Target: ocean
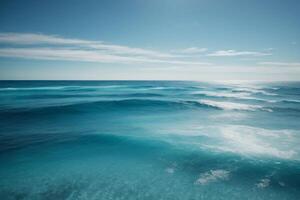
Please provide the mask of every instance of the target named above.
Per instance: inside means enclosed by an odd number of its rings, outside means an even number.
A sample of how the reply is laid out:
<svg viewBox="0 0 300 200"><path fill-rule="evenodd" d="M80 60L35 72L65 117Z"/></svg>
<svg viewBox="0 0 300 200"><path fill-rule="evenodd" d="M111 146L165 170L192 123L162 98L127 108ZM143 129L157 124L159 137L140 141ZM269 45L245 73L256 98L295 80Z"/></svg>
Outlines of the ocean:
<svg viewBox="0 0 300 200"><path fill-rule="evenodd" d="M218 199L239 200L243 199L264 200L300 200L300 82L252 83L214 83L179 81L0 81L0 200L17 199L34 199L127 200L183 200Z"/></svg>

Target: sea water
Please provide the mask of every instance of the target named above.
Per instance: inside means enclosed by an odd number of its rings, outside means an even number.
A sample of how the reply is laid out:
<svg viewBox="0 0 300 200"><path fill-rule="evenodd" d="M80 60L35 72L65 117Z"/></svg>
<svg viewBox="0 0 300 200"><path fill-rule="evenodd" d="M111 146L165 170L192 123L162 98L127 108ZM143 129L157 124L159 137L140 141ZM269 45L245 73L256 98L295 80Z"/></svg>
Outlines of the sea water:
<svg viewBox="0 0 300 200"><path fill-rule="evenodd" d="M0 199L71 199L101 199L105 200L114 199L181 200L204 199L281 199L300 199L300 83L215 83L168 81L0 81Z"/></svg>

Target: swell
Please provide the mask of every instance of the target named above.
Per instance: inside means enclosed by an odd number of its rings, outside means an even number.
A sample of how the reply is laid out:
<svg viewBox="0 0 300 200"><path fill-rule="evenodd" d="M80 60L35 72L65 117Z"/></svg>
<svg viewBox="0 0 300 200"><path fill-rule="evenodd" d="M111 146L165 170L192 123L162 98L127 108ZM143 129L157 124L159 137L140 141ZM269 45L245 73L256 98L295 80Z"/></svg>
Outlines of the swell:
<svg viewBox="0 0 300 200"><path fill-rule="evenodd" d="M79 136L72 133L40 133L36 134L26 134L10 135L12 134L6 135L0 135L0 153L3 153L8 151L17 150L34 146L52 143L63 142L74 139Z"/></svg>
<svg viewBox="0 0 300 200"><path fill-rule="evenodd" d="M0 91L4 91L8 92L9 91L13 92L14 91L18 92L23 91L71 91L92 90L107 90L112 89L110 90L123 89L127 89L132 90L130 89L137 90L162 90L179 91L191 89L193 89L194 88L186 87L166 86L156 86L152 85L146 86L148 85L143 86L129 85L101 85L87 86L89 85L81 86L77 85L61 86L57 85L59 86L51 86L31 87L0 87Z"/></svg>
<svg viewBox="0 0 300 200"><path fill-rule="evenodd" d="M55 105L46 105L34 107L11 107L3 106L0 109L0 113L3 118L6 115L25 115L27 116L33 114L33 115L38 114L38 115L45 114L55 114L80 113L84 112L89 113L107 111L107 112L116 111L120 112L125 111L139 111L139 110L152 112L153 111L166 111L170 112L175 111L191 109L233 110L246 111L271 111L272 108L265 107L256 105L244 104L228 102L223 102L207 100L195 100L191 101L185 100L173 100L169 99L163 100L154 99L132 98L127 99L117 100L109 100L85 101L70 103L62 103Z"/></svg>
<svg viewBox="0 0 300 200"><path fill-rule="evenodd" d="M19 99L56 99L75 98L82 98L107 97L162 97L165 95L153 93L132 93L130 94L34 94L17 96L16 98Z"/></svg>
<svg viewBox="0 0 300 200"><path fill-rule="evenodd" d="M44 91L51 90L56 90L54 91L63 90L76 90L95 89L108 89L125 88L129 86L125 85L108 85L90 86L82 86L71 85L67 86L50 86L32 87L6 87L0 88L0 91L41 91L46 90Z"/></svg>
<svg viewBox="0 0 300 200"><path fill-rule="evenodd" d="M269 112L288 113L299 116L300 110L298 107L283 107L279 105L271 104L273 105L262 105L241 103L237 103L228 101L198 100L177 100L167 99L163 100L159 99L144 99L141 95L141 98L132 98L117 100L106 100L86 101L62 103L51 105L43 105L35 107L12 107L4 106L0 107L0 119L6 120L9 117L25 118L38 116L59 115L90 113L115 112L140 112L140 111L148 113L159 112L173 112L187 110L204 109L214 111L212 110L229 111L254 112Z"/></svg>
<svg viewBox="0 0 300 200"><path fill-rule="evenodd" d="M44 149L48 147L52 148L54 145L55 149L62 147L65 149L77 147L83 147L88 152L92 149L97 150L93 152L95 152L99 157L99 149L102 153L113 154L120 154L121 151L123 155L127 153L134 155L144 156L147 154L152 154L157 151L161 151L167 147L170 147L170 144L162 140L154 140L150 138L144 137L138 137L125 135L121 135L97 133L88 133L88 134L81 132L55 132L51 133L47 132L45 133L29 134L7 135L0 135L0 155L12 151L17 151L19 150L37 148ZM74 157L78 157L78 155L72 154ZM80 153L84 153L84 151L80 151ZM90 154L86 156L94 156Z"/></svg>
<svg viewBox="0 0 300 200"><path fill-rule="evenodd" d="M86 102L70 103L55 105L47 105L40 107L34 107L30 108L26 107L22 108L15 108L3 107L0 111L1 114L10 114L15 115L26 114L24 115L33 114L47 114L70 113L87 112L112 111L132 110L139 109L166 110L170 110L170 108L175 109L182 109L193 102L187 103L176 101L160 100L140 99L124 99L122 100L108 100L94 101Z"/></svg>

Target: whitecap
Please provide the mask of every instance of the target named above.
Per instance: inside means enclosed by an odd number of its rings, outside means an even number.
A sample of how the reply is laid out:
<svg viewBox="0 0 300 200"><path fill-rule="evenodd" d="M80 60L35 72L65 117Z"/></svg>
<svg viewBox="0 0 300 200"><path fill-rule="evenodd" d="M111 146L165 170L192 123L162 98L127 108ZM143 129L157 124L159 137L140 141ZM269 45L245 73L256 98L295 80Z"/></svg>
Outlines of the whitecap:
<svg viewBox="0 0 300 200"><path fill-rule="evenodd" d="M195 181L195 184L200 185L205 185L210 183L219 181L228 180L229 178L230 172L226 170L220 169L216 169L218 170L211 170L207 172L200 174L199 178Z"/></svg>
<svg viewBox="0 0 300 200"><path fill-rule="evenodd" d="M206 91L195 91L191 93L194 94L199 94L212 97L223 97L230 98L247 99L252 99L252 97L250 97L250 94L245 92L238 93L226 92L222 92Z"/></svg>
<svg viewBox="0 0 300 200"><path fill-rule="evenodd" d="M225 110L240 110L251 111L262 110L270 112L273 110L265 108L263 106L257 105L252 105L239 103L229 102L220 101L204 100L200 100L199 103L203 104L217 108Z"/></svg>
<svg viewBox="0 0 300 200"><path fill-rule="evenodd" d="M264 90L260 89L246 87L242 87L240 88L236 88L232 89L232 91L237 92L248 92L256 94L262 94L268 96L275 96L278 94L268 92Z"/></svg>
<svg viewBox="0 0 300 200"><path fill-rule="evenodd" d="M274 103L278 102L276 100L272 100L260 98L252 96L251 97L251 93L243 91L244 92L223 92L205 91L195 91L191 93L194 94L204 95L208 97L215 97L232 98L244 100L248 100L261 101L270 103Z"/></svg>

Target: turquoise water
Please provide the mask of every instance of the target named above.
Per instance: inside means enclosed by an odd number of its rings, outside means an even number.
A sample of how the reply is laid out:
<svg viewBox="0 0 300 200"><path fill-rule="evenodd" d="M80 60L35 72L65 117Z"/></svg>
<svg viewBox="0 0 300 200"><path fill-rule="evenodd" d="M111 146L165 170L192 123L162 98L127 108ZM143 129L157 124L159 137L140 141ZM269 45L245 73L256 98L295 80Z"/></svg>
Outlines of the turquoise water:
<svg viewBox="0 0 300 200"><path fill-rule="evenodd" d="M148 81L0 81L0 199L152 199L188 200L197 199L300 199L300 83L232 84L189 82Z"/></svg>

